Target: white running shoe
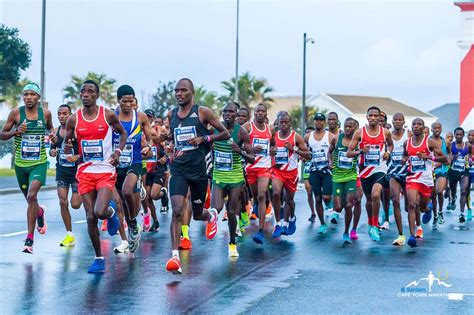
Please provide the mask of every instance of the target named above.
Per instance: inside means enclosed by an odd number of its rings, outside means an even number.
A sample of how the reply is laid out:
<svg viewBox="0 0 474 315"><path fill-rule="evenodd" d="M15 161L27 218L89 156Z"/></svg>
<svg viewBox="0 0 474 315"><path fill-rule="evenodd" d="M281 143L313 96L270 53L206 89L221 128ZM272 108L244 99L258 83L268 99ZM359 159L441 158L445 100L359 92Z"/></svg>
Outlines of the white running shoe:
<svg viewBox="0 0 474 315"><path fill-rule="evenodd" d="M390 226L388 221L386 221L379 227L384 230L389 230Z"/></svg>
<svg viewBox="0 0 474 315"><path fill-rule="evenodd" d="M128 244L128 242L126 241L122 241L120 245L114 248L114 253L118 254L119 253L125 253L129 251Z"/></svg>

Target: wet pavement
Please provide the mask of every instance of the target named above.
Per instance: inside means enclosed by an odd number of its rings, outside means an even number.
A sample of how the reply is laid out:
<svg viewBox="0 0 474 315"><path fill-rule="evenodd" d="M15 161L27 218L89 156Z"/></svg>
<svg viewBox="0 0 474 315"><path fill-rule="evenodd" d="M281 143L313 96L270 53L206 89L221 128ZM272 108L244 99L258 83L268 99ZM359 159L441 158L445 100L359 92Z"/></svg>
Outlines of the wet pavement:
<svg viewBox="0 0 474 315"><path fill-rule="evenodd" d="M307 221L309 210L305 199L306 193L299 191L296 195L298 227L295 235L277 240L271 240L271 221L267 223L266 242L263 246L255 245L251 238L256 226L251 226L238 243L240 257L234 262L227 257L227 222L220 223L218 235L212 242L205 239L204 224L192 221L190 232L194 247L189 251L181 251L183 275L174 275L165 271L165 264L171 253L169 234L170 214L159 216L161 227L159 233L144 233L136 254L113 254L113 247L120 243L119 237L110 237L102 231L102 246L108 270L104 275L90 275L85 271L95 257L86 230L84 210L71 210L76 243L74 248L62 248L58 245L65 235L55 191L43 191L38 199L48 207L47 215L48 231L45 235L35 234L35 255L20 253L26 227L26 203L19 194L0 196L0 277L0 302L2 314L37 313L144 313L220 313L224 314L245 313L259 314L274 313L330 313L341 314L378 313L397 314L404 313L431 314L435 313L470 314L474 313L474 296L460 294L474 294L474 222L461 225L457 223L457 213L446 213L446 223L433 232L430 225L424 226L425 237L417 248L395 247L390 244L397 234L395 224L391 223L391 231L382 231L382 242L373 243L366 233L366 216L362 215L358 241L348 245L342 245L342 224L331 226L325 236L316 235L319 223L311 224ZM451 287L447 288L434 282L431 293L427 282L419 279L427 277L430 271ZM405 287L416 280L420 281L418 287Z"/></svg>

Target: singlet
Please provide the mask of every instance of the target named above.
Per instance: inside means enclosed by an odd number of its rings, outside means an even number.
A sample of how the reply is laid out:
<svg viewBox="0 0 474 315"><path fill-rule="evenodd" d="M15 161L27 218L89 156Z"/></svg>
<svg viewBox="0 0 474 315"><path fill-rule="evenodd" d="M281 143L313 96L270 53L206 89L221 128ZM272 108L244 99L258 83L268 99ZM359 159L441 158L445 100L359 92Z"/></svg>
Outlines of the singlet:
<svg viewBox="0 0 474 315"><path fill-rule="evenodd" d="M68 154L64 153L62 147L64 139L60 134L61 126L59 126L56 133L57 140L55 145L54 143L51 147L57 149L56 164L56 170L57 174L60 173L67 175L73 175L75 176L77 169L78 162L69 162L66 157L72 156L78 153L78 144L75 138L72 142L73 146L73 151Z"/></svg>
<svg viewBox="0 0 474 315"><path fill-rule="evenodd" d="M271 131L269 125L265 123L265 128L262 130L258 129L254 122L251 122L251 130L249 133L251 146L254 147L260 146L264 149L255 155L255 162L251 164L250 163L246 165L246 170L254 169L259 168L270 168L272 165L272 160L270 154L270 141L272 137Z"/></svg>
<svg viewBox="0 0 474 315"><path fill-rule="evenodd" d="M434 169L435 174L446 174L449 168L449 166L443 163L441 163L441 165L437 167L435 167L435 171ZM441 150L444 155L448 156L448 154L447 145L445 140L442 136L441 138L440 136L442 144L441 146Z"/></svg>
<svg viewBox="0 0 474 315"><path fill-rule="evenodd" d="M344 183L353 180L357 180L357 158L348 158L347 153L348 147L343 145L344 133L339 133L337 142L334 150L332 154L333 162L332 178L334 182L340 183Z"/></svg>
<svg viewBox="0 0 474 315"><path fill-rule="evenodd" d="M244 181L242 159L239 153L234 152L233 153L231 143L238 143L239 139L238 136L241 126L235 123L233 129L230 133L230 139L222 141L215 141L213 144L213 169L212 178L214 182L228 184L239 183ZM215 134L217 134L218 130L215 130Z"/></svg>
<svg viewBox="0 0 474 315"><path fill-rule="evenodd" d="M390 156L390 162L389 162L387 174L391 176L405 177L408 165L406 163L402 165L402 161L404 152L404 144L408 137L408 133L406 129L404 129L404 132L401 138L398 140L393 139L393 150Z"/></svg>
<svg viewBox="0 0 474 315"><path fill-rule="evenodd" d="M115 173L115 167L108 162L109 159L113 152L112 145L113 132L107 121L105 113L106 111L103 106L98 106L98 112L95 118L91 120L87 120L83 115L83 109L78 110L76 116L75 136L78 143L78 151L81 156L81 162L78 167L78 173Z"/></svg>
<svg viewBox="0 0 474 315"><path fill-rule="evenodd" d="M376 136L370 136L365 126L361 128L361 140L359 145L361 151L366 145L370 146L369 152L361 154L360 163L360 178L367 178L376 173L380 172L386 174L387 172L387 166L386 161L383 160L383 156L385 151L385 139L384 128L378 125L379 131Z"/></svg>
<svg viewBox="0 0 474 315"><path fill-rule="evenodd" d="M406 148L408 156L408 168L407 183L411 182L414 183L420 183L430 187L434 186L433 173L433 161L420 159L417 154L422 153L430 156L433 154L429 148L428 142L429 136L425 135L422 141L418 146L414 146L412 142L413 137L410 137L407 142L407 146Z"/></svg>
<svg viewBox="0 0 474 315"><path fill-rule="evenodd" d="M465 172L468 166L467 162L467 158L469 149L465 142L463 142L463 147L462 149L458 149L454 140L452 143L451 151L453 158L453 160L451 166L451 170L456 172L463 173Z"/></svg>
<svg viewBox="0 0 474 315"><path fill-rule="evenodd" d="M139 121L137 111L133 110L132 113L132 121L124 121L120 120L120 122L126 131L127 133L127 138L126 143L122 151L119 161L118 168L124 168L132 166L132 164L142 164L141 146L142 132L141 125ZM113 132L113 146L114 150L119 147L120 139L120 134Z"/></svg>
<svg viewBox="0 0 474 315"><path fill-rule="evenodd" d="M19 107L20 118L18 126L22 124L26 119L27 130L23 135L15 136L14 142L15 150L15 165L19 167L27 167L45 163L47 159L44 137L47 130L43 107L39 106L37 108L38 116L37 120L31 120L26 118L25 106Z"/></svg>
<svg viewBox="0 0 474 315"><path fill-rule="evenodd" d="M282 171L294 171L298 169L298 155L293 149L296 145L296 132L292 130L287 138L280 138L280 131L277 131L275 137L276 154L274 157L274 167L278 168ZM285 142L290 142L292 149L287 149L285 146Z"/></svg>
<svg viewBox="0 0 474 315"><path fill-rule="evenodd" d="M330 174L330 171L328 167L328 152L330 144L329 141L329 132L325 131L323 136L321 140L316 140L314 137L316 131L312 131L309 136L308 143L310 149L312 154L312 161L311 172L319 172L323 173Z"/></svg>

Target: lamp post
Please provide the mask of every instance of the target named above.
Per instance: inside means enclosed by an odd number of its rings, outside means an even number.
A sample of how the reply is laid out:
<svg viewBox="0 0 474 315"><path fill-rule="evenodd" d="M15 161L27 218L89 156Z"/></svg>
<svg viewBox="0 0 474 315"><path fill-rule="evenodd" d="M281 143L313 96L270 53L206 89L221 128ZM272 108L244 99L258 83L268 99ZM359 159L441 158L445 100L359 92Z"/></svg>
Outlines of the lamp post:
<svg viewBox="0 0 474 315"><path fill-rule="evenodd" d="M301 134L304 135L304 131L306 127L306 120L307 122L306 115L306 45L309 41L312 44L314 44L314 39L310 38L308 38L306 33L304 33L303 57L303 81L302 100L302 104L301 125Z"/></svg>
<svg viewBox="0 0 474 315"><path fill-rule="evenodd" d="M235 89L234 97L234 101L238 103L238 96L239 92L238 87L238 74L239 54L239 0L237 0L236 20L236 51L235 70L235 85L234 89Z"/></svg>
<svg viewBox="0 0 474 315"><path fill-rule="evenodd" d="M45 31L46 9L46 0L42 0L42 21L41 42L41 69L40 78L41 94L42 92L41 99L41 106L43 106L45 99L46 94L45 91L45 69L44 71L45 65Z"/></svg>

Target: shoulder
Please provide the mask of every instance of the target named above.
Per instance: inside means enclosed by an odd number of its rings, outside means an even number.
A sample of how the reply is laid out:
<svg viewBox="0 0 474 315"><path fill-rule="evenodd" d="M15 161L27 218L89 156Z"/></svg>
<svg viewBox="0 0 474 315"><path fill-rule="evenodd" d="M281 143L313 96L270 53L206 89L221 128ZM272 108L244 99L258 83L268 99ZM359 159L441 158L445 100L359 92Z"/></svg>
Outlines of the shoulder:
<svg viewBox="0 0 474 315"><path fill-rule="evenodd" d="M148 119L145 113L143 112L138 112L137 110L137 116L139 120L143 122L148 121Z"/></svg>
<svg viewBox="0 0 474 315"><path fill-rule="evenodd" d="M48 109L43 108L43 110L45 117L52 117L52 114L50 110Z"/></svg>
<svg viewBox="0 0 474 315"><path fill-rule="evenodd" d="M248 131L250 131L251 126L251 122L247 122L243 125L241 126L246 129Z"/></svg>

